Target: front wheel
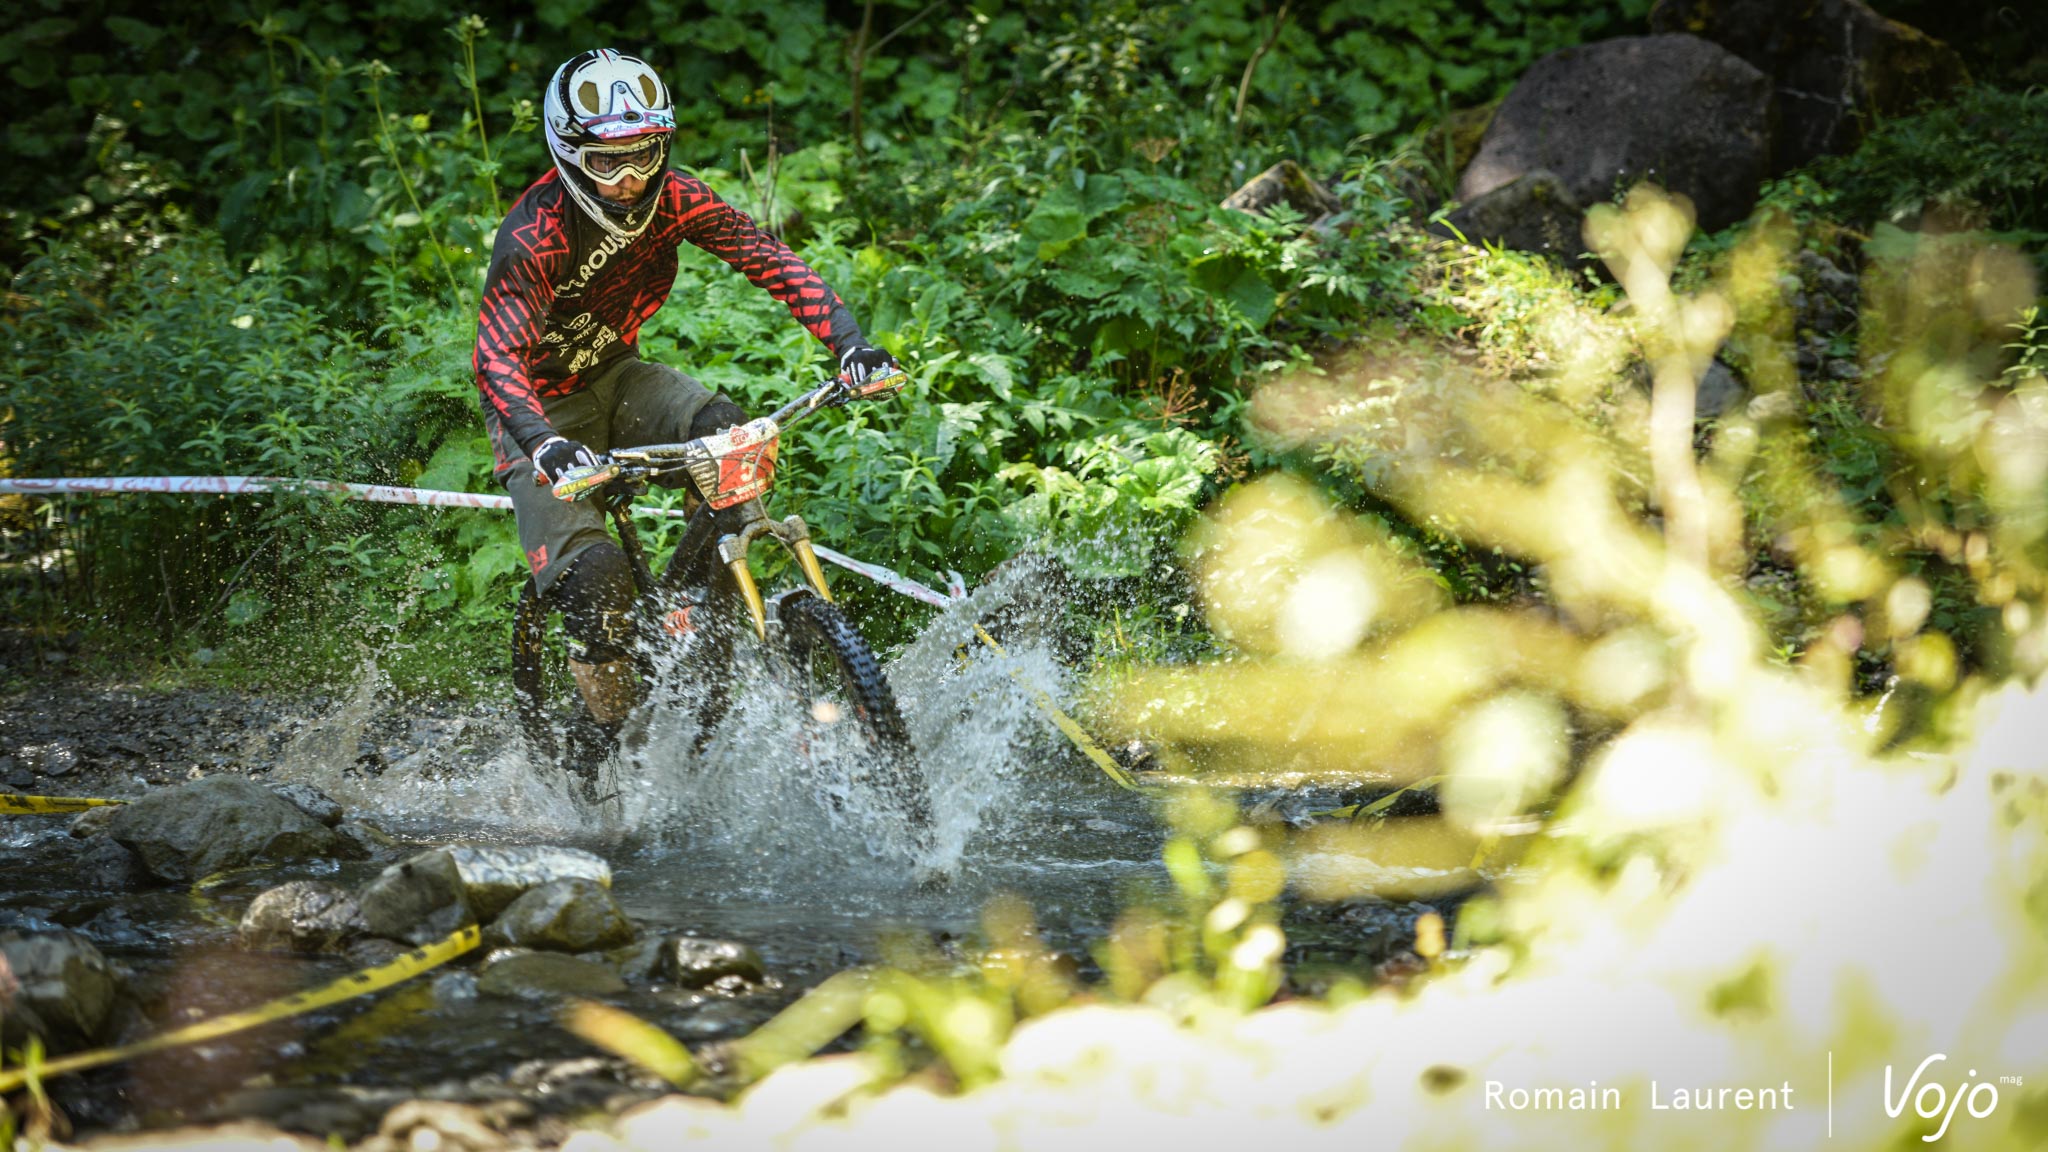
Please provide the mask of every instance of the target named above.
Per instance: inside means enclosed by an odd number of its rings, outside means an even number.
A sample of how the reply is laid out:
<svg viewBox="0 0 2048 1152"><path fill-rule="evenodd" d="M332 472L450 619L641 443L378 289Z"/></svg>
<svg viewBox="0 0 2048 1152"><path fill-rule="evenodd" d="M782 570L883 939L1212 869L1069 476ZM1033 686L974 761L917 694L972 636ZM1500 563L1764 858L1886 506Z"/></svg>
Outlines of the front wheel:
<svg viewBox="0 0 2048 1152"><path fill-rule="evenodd" d="M783 598L778 608L781 633L813 717L828 721L853 719L864 738L873 768L866 777L905 817L922 847L928 845L932 820L930 795L906 726L878 659L851 621L837 607L813 595L800 592Z"/></svg>

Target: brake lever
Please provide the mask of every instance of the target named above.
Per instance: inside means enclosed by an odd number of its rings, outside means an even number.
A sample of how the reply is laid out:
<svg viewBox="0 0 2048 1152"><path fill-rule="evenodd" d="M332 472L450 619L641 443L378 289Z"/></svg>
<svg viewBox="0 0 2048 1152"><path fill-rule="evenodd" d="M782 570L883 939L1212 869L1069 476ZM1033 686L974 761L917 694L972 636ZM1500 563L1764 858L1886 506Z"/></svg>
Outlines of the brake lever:
<svg viewBox="0 0 2048 1152"><path fill-rule="evenodd" d="M894 370L882 375L869 377L865 384L855 385L844 372L837 378L839 395L830 406L838 407L857 399L885 399L902 391L909 381L908 372L898 365Z"/></svg>
<svg viewBox="0 0 2048 1152"><path fill-rule="evenodd" d="M552 485L552 493L557 499L573 502L583 499L619 476L623 467L615 461L606 461L596 465L577 467L565 470L561 477Z"/></svg>

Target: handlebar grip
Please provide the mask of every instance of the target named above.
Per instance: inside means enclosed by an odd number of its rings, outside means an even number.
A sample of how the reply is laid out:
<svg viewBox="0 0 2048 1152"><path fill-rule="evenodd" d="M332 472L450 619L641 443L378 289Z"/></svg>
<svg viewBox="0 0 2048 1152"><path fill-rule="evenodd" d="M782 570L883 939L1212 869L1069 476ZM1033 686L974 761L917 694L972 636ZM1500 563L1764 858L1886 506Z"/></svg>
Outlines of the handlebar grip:
<svg viewBox="0 0 2048 1152"><path fill-rule="evenodd" d="M582 499L619 476L622 468L616 463L607 462L602 464L568 469L552 486L552 492L555 497L565 501L574 501Z"/></svg>
<svg viewBox="0 0 2048 1152"><path fill-rule="evenodd" d="M862 385L854 385L848 376L842 372L839 378L847 400L888 398L901 391L909 382L908 372L898 365L894 370L884 375L872 376Z"/></svg>

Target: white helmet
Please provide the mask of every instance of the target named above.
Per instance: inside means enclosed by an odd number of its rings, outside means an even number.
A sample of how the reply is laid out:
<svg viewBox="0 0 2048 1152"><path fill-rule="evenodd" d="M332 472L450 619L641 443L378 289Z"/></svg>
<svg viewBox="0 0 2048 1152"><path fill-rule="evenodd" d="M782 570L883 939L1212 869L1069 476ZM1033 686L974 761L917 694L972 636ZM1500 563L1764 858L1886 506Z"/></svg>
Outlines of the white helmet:
<svg viewBox="0 0 2048 1152"><path fill-rule="evenodd" d="M658 183L630 207L605 199L596 192L597 184L612 185L628 175L652 181L666 170L675 123L673 102L665 85L646 61L608 49L595 49L581 53L558 68L545 93L544 131L562 177L575 201L610 234L623 240L637 237L651 220L660 197Z"/></svg>

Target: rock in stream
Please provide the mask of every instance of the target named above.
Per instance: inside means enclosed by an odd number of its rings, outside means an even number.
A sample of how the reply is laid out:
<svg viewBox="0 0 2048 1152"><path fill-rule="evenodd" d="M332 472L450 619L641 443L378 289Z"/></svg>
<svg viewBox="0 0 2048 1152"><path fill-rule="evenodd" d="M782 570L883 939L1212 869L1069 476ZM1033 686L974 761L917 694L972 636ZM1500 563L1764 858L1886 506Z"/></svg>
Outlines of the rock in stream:
<svg viewBox="0 0 2048 1152"><path fill-rule="evenodd" d="M366 926L376 935L417 944L431 943L462 927L491 920L527 891L560 880L581 878L609 888L611 872L604 859L582 850L545 846L458 846L428 850L390 867L364 889L360 901Z"/></svg>
<svg viewBox="0 0 2048 1152"><path fill-rule="evenodd" d="M332 951L364 931L361 911L354 896L339 885L318 881L293 881L259 894L246 910L238 928L244 945L256 949L285 949L302 952Z"/></svg>
<svg viewBox="0 0 2048 1152"><path fill-rule="evenodd" d="M106 823L107 834L134 853L153 877L172 883L189 883L220 871L262 863L286 863L357 854L357 848L291 802L265 786L240 777L215 776L148 795L122 807Z"/></svg>
<svg viewBox="0 0 2048 1152"><path fill-rule="evenodd" d="M510 946L574 953L616 948L632 942L635 928L604 885L590 879L572 878L554 881L529 890L513 901L491 926L490 938Z"/></svg>
<svg viewBox="0 0 2048 1152"><path fill-rule="evenodd" d="M9 1046L20 1044L28 1034L41 1036L52 1053L90 1047L104 1038L121 985L119 974L94 945L83 936L69 932L25 934L0 932L0 1009L0 1035Z"/></svg>

